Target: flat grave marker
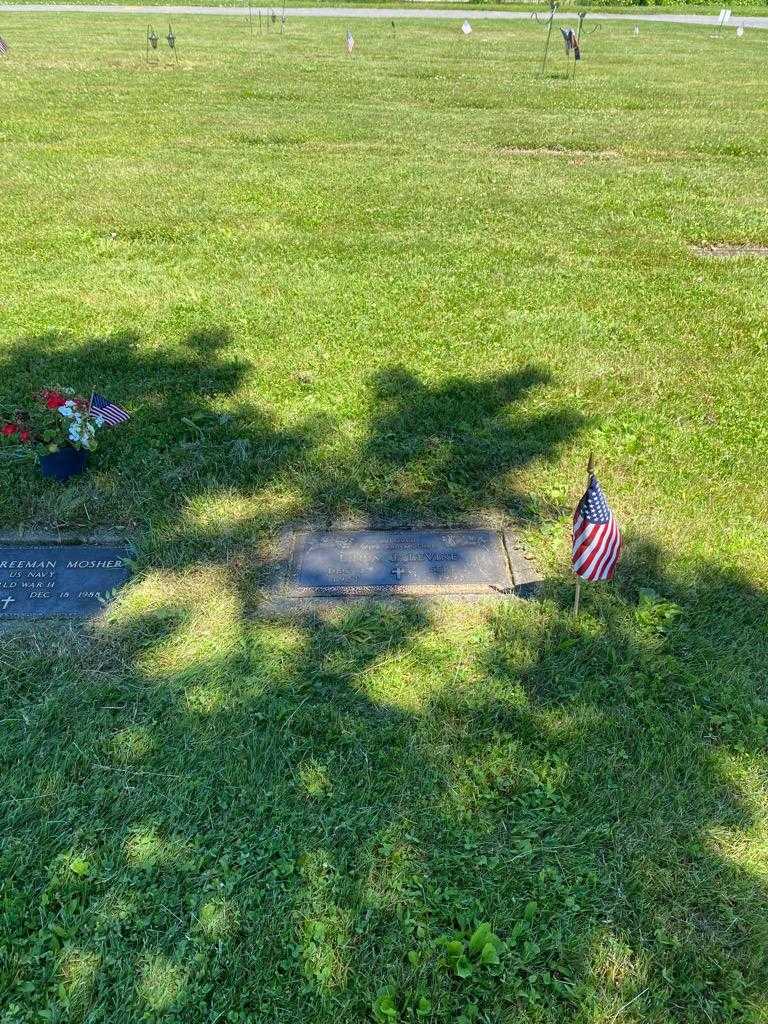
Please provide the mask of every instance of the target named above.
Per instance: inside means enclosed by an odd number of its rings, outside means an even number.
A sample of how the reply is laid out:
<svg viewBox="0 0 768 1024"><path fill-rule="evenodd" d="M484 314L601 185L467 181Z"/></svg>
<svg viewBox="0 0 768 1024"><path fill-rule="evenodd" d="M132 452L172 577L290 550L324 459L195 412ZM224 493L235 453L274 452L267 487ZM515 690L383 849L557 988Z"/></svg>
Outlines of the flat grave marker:
<svg viewBox="0 0 768 1024"><path fill-rule="evenodd" d="M524 564L525 584L533 579L527 561L516 551L510 554L502 532L494 529L335 530L299 532L294 537L287 582L292 597L422 595L512 593L517 582L513 568L517 560Z"/></svg>
<svg viewBox="0 0 768 1024"><path fill-rule="evenodd" d="M99 613L130 576L130 553L127 548L102 545L17 544L0 546L0 621L51 618L88 618Z"/></svg>

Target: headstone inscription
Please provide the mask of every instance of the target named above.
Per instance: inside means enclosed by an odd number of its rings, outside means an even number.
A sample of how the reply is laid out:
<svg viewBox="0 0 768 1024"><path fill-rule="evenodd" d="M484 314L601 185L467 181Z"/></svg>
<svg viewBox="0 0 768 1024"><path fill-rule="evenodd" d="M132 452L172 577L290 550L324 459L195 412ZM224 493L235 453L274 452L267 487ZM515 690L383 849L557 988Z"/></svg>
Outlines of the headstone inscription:
<svg viewBox="0 0 768 1024"><path fill-rule="evenodd" d="M46 545L0 546L0 623L5 620L53 618L88 618L100 612L113 596L116 590L126 583L130 575L129 554L128 549L96 545Z"/></svg>
<svg viewBox="0 0 768 1024"><path fill-rule="evenodd" d="M421 530L378 530L321 531L298 534L294 545L291 570L291 589L296 596L402 594L425 595L432 594L509 592L514 583L502 536L498 531L487 529L425 529Z"/></svg>

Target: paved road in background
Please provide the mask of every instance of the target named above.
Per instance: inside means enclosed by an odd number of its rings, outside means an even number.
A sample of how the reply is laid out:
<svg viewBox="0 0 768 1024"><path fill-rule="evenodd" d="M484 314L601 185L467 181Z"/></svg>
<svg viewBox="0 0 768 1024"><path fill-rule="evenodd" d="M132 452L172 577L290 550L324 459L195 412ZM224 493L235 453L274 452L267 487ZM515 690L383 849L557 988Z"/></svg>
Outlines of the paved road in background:
<svg viewBox="0 0 768 1024"><path fill-rule="evenodd" d="M442 19L481 21L486 20L523 20L532 17L529 12L466 10L360 8L329 7L323 8L286 7L286 16L311 18ZM248 16L249 7L219 6L84 4L16 4L0 3L0 13L71 13L137 15L189 15ZM663 22L688 25L715 26L718 16L662 13L646 14L590 12L589 20L648 22ZM768 17L762 16L732 17L728 25L731 29L740 24L747 28L768 29ZM577 14L561 13L556 17L576 19ZM265 2L265 8L272 8Z"/></svg>

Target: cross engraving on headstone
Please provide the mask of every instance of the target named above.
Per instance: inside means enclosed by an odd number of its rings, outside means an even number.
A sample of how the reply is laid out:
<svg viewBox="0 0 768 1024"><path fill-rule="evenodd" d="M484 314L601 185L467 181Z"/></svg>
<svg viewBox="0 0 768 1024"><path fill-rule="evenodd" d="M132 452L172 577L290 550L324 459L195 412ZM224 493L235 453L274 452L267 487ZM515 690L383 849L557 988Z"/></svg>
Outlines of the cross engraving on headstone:
<svg viewBox="0 0 768 1024"><path fill-rule="evenodd" d="M1 602L3 611L7 610L9 604L15 603L15 599L10 596L5 596L5 599Z"/></svg>
<svg viewBox="0 0 768 1024"><path fill-rule="evenodd" d="M399 565L395 565L391 571L391 574L395 576L396 580L399 582L403 574L401 569Z"/></svg>

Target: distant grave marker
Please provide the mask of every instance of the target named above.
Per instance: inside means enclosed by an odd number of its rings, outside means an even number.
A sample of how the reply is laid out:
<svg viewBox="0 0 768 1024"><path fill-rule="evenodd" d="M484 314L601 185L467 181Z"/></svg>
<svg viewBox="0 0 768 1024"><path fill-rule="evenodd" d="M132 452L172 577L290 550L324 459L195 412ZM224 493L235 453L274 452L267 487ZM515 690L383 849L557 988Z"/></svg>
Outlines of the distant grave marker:
<svg viewBox="0 0 768 1024"><path fill-rule="evenodd" d="M130 576L129 551L125 548L96 545L21 544L13 546L0 545L0 623L6 620L57 618L88 618L100 612Z"/></svg>
<svg viewBox="0 0 768 1024"><path fill-rule="evenodd" d="M710 258L723 259L729 259L743 257L768 257L768 245L756 243L741 243L737 244L723 243L707 243L709 244L693 245L692 250L696 255Z"/></svg>

